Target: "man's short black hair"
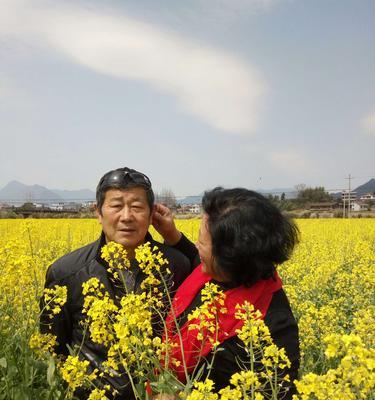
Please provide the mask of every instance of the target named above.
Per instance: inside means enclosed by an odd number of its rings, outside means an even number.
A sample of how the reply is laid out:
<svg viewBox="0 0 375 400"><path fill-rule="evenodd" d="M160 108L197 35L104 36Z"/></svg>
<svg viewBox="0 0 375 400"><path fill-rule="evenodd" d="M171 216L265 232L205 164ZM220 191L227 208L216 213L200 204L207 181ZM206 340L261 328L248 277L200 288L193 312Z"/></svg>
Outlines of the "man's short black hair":
<svg viewBox="0 0 375 400"><path fill-rule="evenodd" d="M151 182L146 175L134 169L124 167L109 171L103 175L98 184L96 190L96 200L97 208L100 214L105 198L105 193L110 189L117 189L124 190L136 187L141 187L145 189L148 204L151 212L152 211L155 199L154 193L152 189Z"/></svg>
<svg viewBox="0 0 375 400"><path fill-rule="evenodd" d="M276 264L280 264L289 258L299 238L299 231L296 225L265 197L256 192L242 188L228 189L217 187L210 191L206 191L202 200L203 209L208 217L208 227L212 240L212 252L217 268L236 285L251 285L261 279L266 279L273 276Z"/></svg>

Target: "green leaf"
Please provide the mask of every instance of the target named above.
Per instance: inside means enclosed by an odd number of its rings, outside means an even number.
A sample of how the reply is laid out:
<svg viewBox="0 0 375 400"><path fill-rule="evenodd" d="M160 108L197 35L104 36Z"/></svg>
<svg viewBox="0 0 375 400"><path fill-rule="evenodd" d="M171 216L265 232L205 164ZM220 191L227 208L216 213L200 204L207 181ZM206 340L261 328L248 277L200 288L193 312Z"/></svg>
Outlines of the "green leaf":
<svg viewBox="0 0 375 400"><path fill-rule="evenodd" d="M47 381L50 386L53 386L54 384L55 372L56 366L55 368L55 363L53 359L54 358L50 358L48 363L47 374Z"/></svg>
<svg viewBox="0 0 375 400"><path fill-rule="evenodd" d="M7 362L6 358L0 358L0 367L5 368L3 369L7 368Z"/></svg>
<svg viewBox="0 0 375 400"><path fill-rule="evenodd" d="M158 377L158 381L156 382L152 382L150 383L152 388L154 392L158 393L171 394L175 394L179 392L184 390L185 385L178 381L178 380L174 374L170 371L163 371Z"/></svg>

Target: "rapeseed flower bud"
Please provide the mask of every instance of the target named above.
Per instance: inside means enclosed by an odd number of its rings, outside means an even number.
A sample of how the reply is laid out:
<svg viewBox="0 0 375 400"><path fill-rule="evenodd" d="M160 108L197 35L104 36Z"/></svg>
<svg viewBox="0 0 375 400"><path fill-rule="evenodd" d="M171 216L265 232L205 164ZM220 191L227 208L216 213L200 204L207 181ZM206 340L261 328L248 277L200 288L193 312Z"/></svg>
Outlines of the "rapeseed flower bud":
<svg viewBox="0 0 375 400"><path fill-rule="evenodd" d="M94 373L87 377L87 372L89 364L89 361L85 360L81 360L76 356L68 356L66 360L60 368L60 371L63 378L68 384L70 389L73 391L77 388L82 386L87 379L94 380L97 374Z"/></svg>
<svg viewBox="0 0 375 400"><path fill-rule="evenodd" d="M90 393L88 400L108 400L108 397L106 396L106 392L105 390L101 390L97 388Z"/></svg>
<svg viewBox="0 0 375 400"><path fill-rule="evenodd" d="M219 398L218 394L212 392L214 388L214 383L211 379L207 379L203 382L194 382L194 387L190 394L186 397L186 400L218 400Z"/></svg>
<svg viewBox="0 0 375 400"><path fill-rule="evenodd" d="M202 304L194 310L188 315L188 319L189 323L188 328L190 330L197 330L197 339L200 341L209 340L215 349L219 344L217 337L219 325L218 324L219 315L223 314L227 311L224 306L225 294L216 284L208 282L201 291Z"/></svg>
<svg viewBox="0 0 375 400"><path fill-rule="evenodd" d="M55 348L57 344L56 337L55 335L49 333L47 334L43 334L39 332L35 332L31 337L29 341L29 344L30 348L36 351L42 355L49 354L56 355L54 351Z"/></svg>
<svg viewBox="0 0 375 400"><path fill-rule="evenodd" d="M55 285L53 288L45 288L43 292L44 310L45 308L46 313L50 319L53 319L54 315L60 314L62 306L66 303L67 299L67 290L66 286Z"/></svg>

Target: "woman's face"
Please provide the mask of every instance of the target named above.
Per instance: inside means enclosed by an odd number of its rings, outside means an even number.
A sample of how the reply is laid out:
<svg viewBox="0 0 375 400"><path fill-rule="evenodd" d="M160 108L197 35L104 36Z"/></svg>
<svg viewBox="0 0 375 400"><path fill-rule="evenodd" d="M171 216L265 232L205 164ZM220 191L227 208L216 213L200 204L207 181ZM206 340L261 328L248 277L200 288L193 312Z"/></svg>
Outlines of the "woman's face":
<svg viewBox="0 0 375 400"><path fill-rule="evenodd" d="M199 254L202 265L202 270L204 273L209 275L213 278L218 281L224 281L224 280L215 264L215 260L212 253L212 242L211 235L208 229L208 218L207 214L203 214L203 215L200 227L198 240L196 244Z"/></svg>
<svg viewBox="0 0 375 400"><path fill-rule="evenodd" d="M198 241L196 244L199 254L202 265L202 271L207 274L212 275L213 271L213 261L214 263L212 252L212 244L211 237L210 233L208 229L208 218L206 214L203 214L199 232Z"/></svg>

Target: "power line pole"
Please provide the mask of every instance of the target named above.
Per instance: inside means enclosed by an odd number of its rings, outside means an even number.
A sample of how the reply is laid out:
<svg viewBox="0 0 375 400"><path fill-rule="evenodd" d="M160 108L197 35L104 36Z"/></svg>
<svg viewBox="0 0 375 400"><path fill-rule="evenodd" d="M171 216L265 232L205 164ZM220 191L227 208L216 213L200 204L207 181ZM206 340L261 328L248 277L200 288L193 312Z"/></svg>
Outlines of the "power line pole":
<svg viewBox="0 0 375 400"><path fill-rule="evenodd" d="M350 218L351 204L351 180L354 178L351 175L350 173L348 177L344 179L348 179L348 198L347 205L348 203L347 217ZM344 218L345 216L345 194L344 196Z"/></svg>
<svg viewBox="0 0 375 400"><path fill-rule="evenodd" d="M348 179L349 193L348 208L348 218L350 218L350 214L351 208L350 208L351 192L351 175L350 173Z"/></svg>

